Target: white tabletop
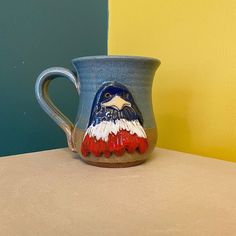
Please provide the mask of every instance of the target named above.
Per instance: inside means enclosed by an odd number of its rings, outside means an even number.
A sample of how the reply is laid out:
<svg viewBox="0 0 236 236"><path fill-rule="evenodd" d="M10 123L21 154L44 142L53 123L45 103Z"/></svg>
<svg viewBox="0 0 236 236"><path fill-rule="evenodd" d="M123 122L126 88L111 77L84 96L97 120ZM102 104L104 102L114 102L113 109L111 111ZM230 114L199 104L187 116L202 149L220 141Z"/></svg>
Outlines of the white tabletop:
<svg viewBox="0 0 236 236"><path fill-rule="evenodd" d="M150 160L144 164L134 167L119 169L110 169L90 166L77 159L76 155L65 149L59 149L48 151L0 158L0 236L35 236L39 235L46 236L74 235L79 236L124 236L142 236L157 235L190 236L194 235L219 236L236 236L236 163L227 162L163 149L156 149Z"/></svg>

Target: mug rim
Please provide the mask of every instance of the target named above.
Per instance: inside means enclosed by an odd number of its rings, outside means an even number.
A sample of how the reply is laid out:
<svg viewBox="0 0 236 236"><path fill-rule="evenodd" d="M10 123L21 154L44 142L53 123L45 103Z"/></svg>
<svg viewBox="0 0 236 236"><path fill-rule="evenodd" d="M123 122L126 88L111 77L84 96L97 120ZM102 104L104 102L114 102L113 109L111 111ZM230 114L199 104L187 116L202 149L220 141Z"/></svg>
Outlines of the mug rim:
<svg viewBox="0 0 236 236"><path fill-rule="evenodd" d="M72 63L79 61L93 60L96 59L106 59L110 58L115 59L133 59L137 60L152 61L157 63L159 64L162 62L158 59L153 57L139 56L123 55L98 55L96 56L87 56L79 57L72 59Z"/></svg>

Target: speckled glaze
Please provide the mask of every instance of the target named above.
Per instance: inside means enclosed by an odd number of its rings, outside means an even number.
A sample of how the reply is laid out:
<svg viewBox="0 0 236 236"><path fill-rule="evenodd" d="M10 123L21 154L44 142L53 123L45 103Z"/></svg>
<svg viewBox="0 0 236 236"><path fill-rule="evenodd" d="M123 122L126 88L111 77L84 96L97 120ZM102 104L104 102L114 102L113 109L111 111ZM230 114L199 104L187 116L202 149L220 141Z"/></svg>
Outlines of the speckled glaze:
<svg viewBox="0 0 236 236"><path fill-rule="evenodd" d="M144 57L128 56L92 56L73 59L72 63L77 72L77 77L67 69L59 67L50 68L42 72L39 76L36 83L36 96L41 106L47 113L64 131L67 137L69 147L72 151L77 152L82 160L89 164L107 167L122 167L136 165L142 163L149 157L155 146L157 139L157 131L153 112L151 95L152 91L152 84L155 72L160 64L158 59ZM126 152L120 156L113 154L108 157L102 156L95 156L92 154L85 156L81 153L81 145L83 141L87 126L88 126L94 99L97 92L102 85L108 82L116 82L125 86L132 95L135 102L141 112L143 121L142 126L147 135L148 145L148 149L144 154L140 154L137 150L131 153ZM50 81L59 76L63 76L69 79L75 86L79 95L79 105L75 125L66 118L53 104L48 96L47 92Z"/></svg>

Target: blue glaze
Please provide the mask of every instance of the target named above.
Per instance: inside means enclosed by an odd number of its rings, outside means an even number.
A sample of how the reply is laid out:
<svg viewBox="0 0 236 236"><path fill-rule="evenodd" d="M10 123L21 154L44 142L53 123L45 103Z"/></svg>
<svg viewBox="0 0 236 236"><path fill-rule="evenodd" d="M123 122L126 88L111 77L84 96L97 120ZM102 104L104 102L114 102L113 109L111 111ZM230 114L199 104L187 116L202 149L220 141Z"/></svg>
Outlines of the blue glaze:
<svg viewBox="0 0 236 236"><path fill-rule="evenodd" d="M132 95L127 88L123 85L119 83L112 81L114 82L109 82L105 83L99 88L97 93L96 93L92 107L92 110L88 126L92 125L96 125L103 121L109 121L114 122L117 120L121 119L125 119L129 121L135 120L139 120L140 123L143 124L143 119L142 115L137 106L134 100ZM131 106L124 106L121 110L113 108L114 107L108 107L102 106L102 104L110 101L116 96L118 96L131 104Z"/></svg>
<svg viewBox="0 0 236 236"><path fill-rule="evenodd" d="M90 115L93 108L93 101L97 103L102 94L107 82L116 82L124 85L123 90L128 91L132 97L130 98L135 107L135 114L129 116L131 120L134 116L138 118L145 128L155 128L155 121L152 108L152 98L151 94L152 90L152 84L155 72L157 68L160 64L159 60L152 58L126 56L97 56L93 57L84 57L71 60L77 72L77 76L80 83L80 93L76 127L85 130L88 125L92 123L94 119ZM120 93L119 89L117 86L116 89L111 91L115 93Z"/></svg>

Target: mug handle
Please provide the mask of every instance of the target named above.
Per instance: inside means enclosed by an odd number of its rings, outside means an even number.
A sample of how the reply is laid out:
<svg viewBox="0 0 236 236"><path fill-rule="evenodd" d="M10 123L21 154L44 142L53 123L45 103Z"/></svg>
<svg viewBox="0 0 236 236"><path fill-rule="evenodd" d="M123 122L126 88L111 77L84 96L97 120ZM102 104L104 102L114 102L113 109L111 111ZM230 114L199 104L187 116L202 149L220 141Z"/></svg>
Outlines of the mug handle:
<svg viewBox="0 0 236 236"><path fill-rule="evenodd" d="M56 123L65 132L67 139L68 146L70 150L75 152L76 151L72 135L74 128L74 124L57 108L51 100L48 94L48 90L50 82L54 79L59 77L62 76L66 78L73 83L79 94L80 87L80 83L79 81L73 73L69 70L65 68L59 67L53 67L45 70L38 76L35 87L35 91L36 97L39 103L42 108Z"/></svg>

